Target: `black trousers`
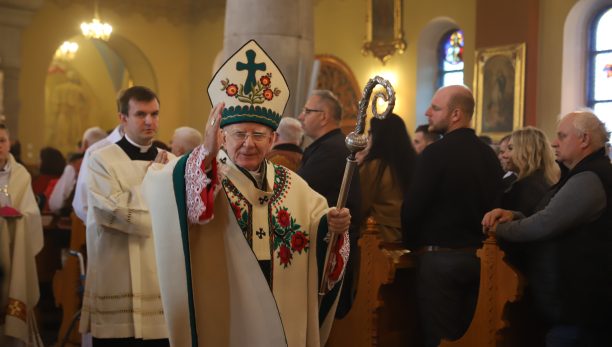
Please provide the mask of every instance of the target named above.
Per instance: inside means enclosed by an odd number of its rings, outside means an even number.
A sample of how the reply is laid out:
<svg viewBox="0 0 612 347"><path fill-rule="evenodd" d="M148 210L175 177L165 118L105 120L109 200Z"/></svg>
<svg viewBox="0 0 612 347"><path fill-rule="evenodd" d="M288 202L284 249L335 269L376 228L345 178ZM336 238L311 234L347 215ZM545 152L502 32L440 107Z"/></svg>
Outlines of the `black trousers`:
<svg viewBox="0 0 612 347"><path fill-rule="evenodd" d="M417 258L417 295L420 320L426 347L438 346L442 338L453 340L460 338L466 331L473 317L477 301L480 276L480 262L475 253L463 250L422 253Z"/></svg>
<svg viewBox="0 0 612 347"><path fill-rule="evenodd" d="M168 339L159 339L147 340L131 338L110 338L100 339L94 337L92 340L93 347L129 347L133 346L154 347L169 347L170 345Z"/></svg>

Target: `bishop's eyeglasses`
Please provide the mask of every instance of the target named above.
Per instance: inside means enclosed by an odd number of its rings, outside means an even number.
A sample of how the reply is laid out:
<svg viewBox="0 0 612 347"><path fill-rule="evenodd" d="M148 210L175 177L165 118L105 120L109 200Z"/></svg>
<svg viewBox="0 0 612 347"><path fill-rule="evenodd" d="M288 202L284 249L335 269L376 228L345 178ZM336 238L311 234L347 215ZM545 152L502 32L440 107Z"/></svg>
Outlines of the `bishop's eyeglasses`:
<svg viewBox="0 0 612 347"><path fill-rule="evenodd" d="M225 133L231 137L231 138L237 142L244 142L249 137L251 137L252 141L258 143L259 143L263 142L269 138L270 134L271 133L261 132L251 132L239 131L235 131L233 132L227 132Z"/></svg>

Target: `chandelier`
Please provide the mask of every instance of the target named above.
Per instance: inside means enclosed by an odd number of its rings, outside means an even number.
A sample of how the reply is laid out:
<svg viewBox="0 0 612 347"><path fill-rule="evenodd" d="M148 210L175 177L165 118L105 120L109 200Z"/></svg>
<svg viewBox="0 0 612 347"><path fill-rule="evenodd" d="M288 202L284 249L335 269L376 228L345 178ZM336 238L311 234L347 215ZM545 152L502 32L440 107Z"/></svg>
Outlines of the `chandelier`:
<svg viewBox="0 0 612 347"><path fill-rule="evenodd" d="M72 60L75 56L75 55L79 48L79 45L75 42L68 41L64 41L62 45L56 50L54 57L58 60Z"/></svg>
<svg viewBox="0 0 612 347"><path fill-rule="evenodd" d="M85 22L81 23L80 27L83 34L86 38L100 39L101 40L108 41L112 32L112 27L110 24L100 21L98 13L98 4L96 0L94 2L94 17L91 22Z"/></svg>

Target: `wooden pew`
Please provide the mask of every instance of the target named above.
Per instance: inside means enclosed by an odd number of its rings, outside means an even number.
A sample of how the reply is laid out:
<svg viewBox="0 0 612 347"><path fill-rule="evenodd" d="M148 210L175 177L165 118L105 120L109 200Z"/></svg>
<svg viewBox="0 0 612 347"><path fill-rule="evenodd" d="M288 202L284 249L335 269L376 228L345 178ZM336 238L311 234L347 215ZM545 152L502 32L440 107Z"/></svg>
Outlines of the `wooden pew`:
<svg viewBox="0 0 612 347"><path fill-rule="evenodd" d="M361 255L357 294L352 308L348 315L342 319L334 322L331 334L326 346L335 347L352 346L356 347L377 346L409 346L416 340L416 310L413 280L414 276L414 262L408 251L395 244L389 244L381 241L375 221L370 218L367 222L365 230L362 234L359 243Z"/></svg>
<svg viewBox="0 0 612 347"><path fill-rule="evenodd" d="M326 346L331 347L354 346L358 347L375 346L419 346L418 326L414 274L414 260L407 250L402 250L400 246L382 242L379 236L375 220L369 219L366 228L359 241L361 260L357 293L353 307L345 319L335 320L330 337ZM488 237L476 254L481 260L481 280L478 300L474 317L465 335L456 341L442 341L440 347L506 347L516 345L514 337L507 334L508 322L505 316L507 303L515 302L520 298L524 282L518 273L509 266L504 259L505 254L499 247L493 237Z"/></svg>
<svg viewBox="0 0 612 347"><path fill-rule="evenodd" d="M508 322L505 317L505 309L508 303L517 301L521 297L523 284L518 273L509 266L504 259L505 254L499 247L493 237L489 236L484 242L482 248L477 251L477 255L481 260L481 278L479 290L479 295L474 317L466 333L459 339L455 341L442 341L440 347L488 347L507 346L501 332L508 327Z"/></svg>
<svg viewBox="0 0 612 347"><path fill-rule="evenodd" d="M53 278L53 291L56 305L62 308L63 313L61 323L58 334L58 342L61 343L69 329L75 315L81 307L81 293L78 291L81 286L79 259L77 257L67 255L62 269L57 270ZM81 220L73 213L71 215L71 226L70 249L76 251L83 252L85 247L85 226ZM78 332L78 321L76 321L72 329L65 346L81 346L81 336Z"/></svg>

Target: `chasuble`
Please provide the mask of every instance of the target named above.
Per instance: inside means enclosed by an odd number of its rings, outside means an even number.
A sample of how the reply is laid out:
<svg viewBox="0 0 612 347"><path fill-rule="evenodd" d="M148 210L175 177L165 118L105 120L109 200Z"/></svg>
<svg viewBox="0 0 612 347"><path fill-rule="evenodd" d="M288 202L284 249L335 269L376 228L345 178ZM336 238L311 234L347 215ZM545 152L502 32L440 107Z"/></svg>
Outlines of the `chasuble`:
<svg viewBox="0 0 612 347"><path fill-rule="evenodd" d="M284 167L264 161L263 186L260 190L245 171L234 164L224 151L220 151L208 172L201 166L207 153L201 145L191 153L165 165L153 164L143 182L144 195L151 212L162 298L172 346L323 346L328 337L337 304L337 298L349 250L348 235L341 236L332 254L333 262L328 289L319 308L318 291L327 244L327 204L325 198L311 189L299 176Z"/></svg>

